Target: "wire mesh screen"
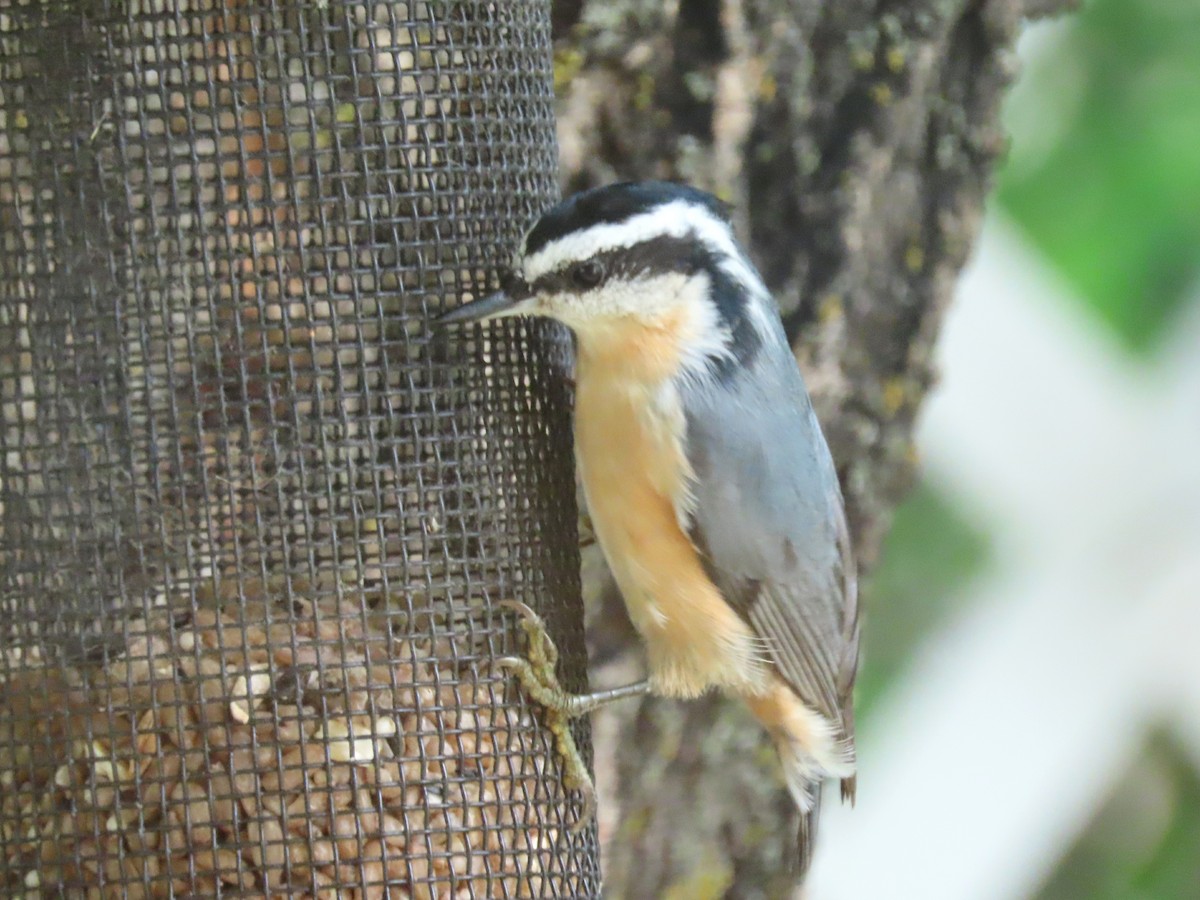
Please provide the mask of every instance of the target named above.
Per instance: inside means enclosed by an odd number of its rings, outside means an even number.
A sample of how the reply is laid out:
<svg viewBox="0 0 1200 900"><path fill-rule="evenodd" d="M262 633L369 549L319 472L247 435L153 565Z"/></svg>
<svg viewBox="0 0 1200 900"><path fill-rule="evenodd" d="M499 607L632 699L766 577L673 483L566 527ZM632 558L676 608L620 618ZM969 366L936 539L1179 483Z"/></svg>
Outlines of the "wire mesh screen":
<svg viewBox="0 0 1200 900"><path fill-rule="evenodd" d="M547 3L182 0L16 1L0 4L0 892L7 896L589 897L599 892L594 833L570 833L581 804L559 785L559 765L538 714L488 661L518 648L512 615L496 601L519 598L542 611L561 647L566 686L580 686L583 660L567 390L556 372L567 360L557 333L516 324L450 341L429 336L428 314L486 288L523 228L556 192Z"/></svg>

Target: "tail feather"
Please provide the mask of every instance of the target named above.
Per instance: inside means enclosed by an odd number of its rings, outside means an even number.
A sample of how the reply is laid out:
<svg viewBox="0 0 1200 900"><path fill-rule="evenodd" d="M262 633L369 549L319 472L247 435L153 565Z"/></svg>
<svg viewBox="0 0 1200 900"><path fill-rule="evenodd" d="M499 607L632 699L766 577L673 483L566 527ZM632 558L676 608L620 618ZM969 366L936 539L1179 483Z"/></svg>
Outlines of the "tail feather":
<svg viewBox="0 0 1200 900"><path fill-rule="evenodd" d="M857 775L852 775L841 779L840 786L841 798L844 803L848 802L853 807L856 801L857 783Z"/></svg>
<svg viewBox="0 0 1200 900"><path fill-rule="evenodd" d="M855 789L855 757L852 735L806 705L781 678L764 693L743 697L752 712L774 738L789 791L801 814L801 823L798 836L798 865L803 875L811 861L818 819L822 784L829 779L840 779L843 799L853 800Z"/></svg>
<svg viewBox="0 0 1200 900"><path fill-rule="evenodd" d="M789 792L800 813L800 822L797 837L798 876L802 879L810 867L814 850L821 803L823 781L832 774L792 740L786 737L778 737L776 743ZM852 773L841 778L842 798L853 797L855 777Z"/></svg>
<svg viewBox="0 0 1200 900"><path fill-rule="evenodd" d="M797 838L798 875L802 879L807 873L811 864L815 844L820 811L821 795L821 782L811 782L809 789L810 806L806 811L802 805Z"/></svg>

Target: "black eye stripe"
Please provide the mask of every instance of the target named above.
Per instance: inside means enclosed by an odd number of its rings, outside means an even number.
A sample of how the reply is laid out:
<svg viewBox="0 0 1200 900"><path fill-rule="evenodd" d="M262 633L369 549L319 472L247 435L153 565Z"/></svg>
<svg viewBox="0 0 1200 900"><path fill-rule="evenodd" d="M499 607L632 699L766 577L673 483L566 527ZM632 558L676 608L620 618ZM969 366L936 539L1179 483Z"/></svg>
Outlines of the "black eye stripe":
<svg viewBox="0 0 1200 900"><path fill-rule="evenodd" d="M586 260L575 261L538 279L534 287L538 290L548 292L576 289L591 289L605 282L618 279L631 279L671 273L690 274L711 266L711 254L702 242L690 235L685 237L661 236L632 246L606 251ZM596 265L600 272L600 278L578 278L581 267Z"/></svg>
<svg viewBox="0 0 1200 900"><path fill-rule="evenodd" d="M600 284L621 280L629 281L673 273L689 275L704 271L710 279L710 297L723 323L729 328L736 360L742 365L753 359L761 347L763 340L746 312L748 286L738 281L720 263L724 257L692 233L681 237L662 235L629 247L617 248L599 254L587 260L578 260L539 277L532 287L535 293L581 292L573 277L581 263L598 262L603 272ZM729 361L718 366L734 365Z"/></svg>

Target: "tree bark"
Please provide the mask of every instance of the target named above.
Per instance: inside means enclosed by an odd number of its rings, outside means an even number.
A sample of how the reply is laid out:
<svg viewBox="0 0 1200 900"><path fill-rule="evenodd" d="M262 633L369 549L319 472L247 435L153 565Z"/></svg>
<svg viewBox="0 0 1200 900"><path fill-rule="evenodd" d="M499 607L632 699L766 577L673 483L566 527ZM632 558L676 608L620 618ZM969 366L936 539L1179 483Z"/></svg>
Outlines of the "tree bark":
<svg viewBox="0 0 1200 900"><path fill-rule="evenodd" d="M560 0L555 5L556 79L564 192L619 179L661 177L690 181L732 202L736 221L778 302L839 467L861 568L871 568L892 510L914 479L913 421L934 377L930 356L953 286L975 238L991 174L1004 144L998 113L1013 71L1013 44L1023 17L1065 11L1069 0L609 0ZM713 695L691 704L654 699L611 706L592 719L608 897L785 897L794 893L794 813L766 738L738 705ZM641 650L593 545L584 551L593 686L630 681L641 673Z"/></svg>

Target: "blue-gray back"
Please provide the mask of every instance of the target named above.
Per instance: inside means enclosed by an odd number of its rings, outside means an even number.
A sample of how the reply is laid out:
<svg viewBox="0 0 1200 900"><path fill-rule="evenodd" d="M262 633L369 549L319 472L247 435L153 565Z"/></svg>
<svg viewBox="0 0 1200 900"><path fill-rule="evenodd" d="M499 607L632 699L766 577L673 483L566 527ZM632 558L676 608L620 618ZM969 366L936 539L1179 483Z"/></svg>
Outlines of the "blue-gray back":
<svg viewBox="0 0 1200 900"><path fill-rule="evenodd" d="M824 437L782 330L775 322L764 346L748 360L710 380L688 382L680 386L688 426L687 449L697 478L690 531L716 585L768 646L778 670L800 697L841 729L843 738L852 738L853 726L850 698L857 664L858 624L856 578L836 472Z"/></svg>

